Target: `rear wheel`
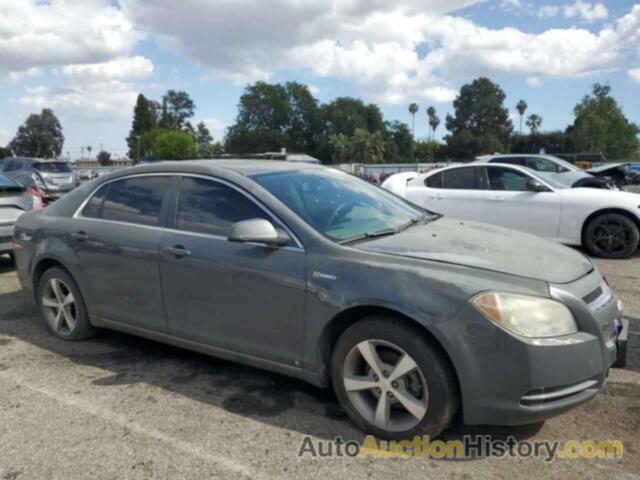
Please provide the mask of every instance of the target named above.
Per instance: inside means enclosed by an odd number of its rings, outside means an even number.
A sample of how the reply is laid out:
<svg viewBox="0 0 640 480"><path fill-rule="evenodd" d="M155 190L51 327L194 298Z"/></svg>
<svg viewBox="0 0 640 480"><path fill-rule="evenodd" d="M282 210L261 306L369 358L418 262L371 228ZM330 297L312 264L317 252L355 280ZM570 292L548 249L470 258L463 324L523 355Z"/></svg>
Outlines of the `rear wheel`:
<svg viewBox="0 0 640 480"><path fill-rule="evenodd" d="M590 221L586 228L584 241L587 249L592 255L604 258L615 259L622 259L631 257L637 249L640 242L640 233L636 224L629 218L623 215L615 213L610 213L598 216Z"/></svg>
<svg viewBox="0 0 640 480"><path fill-rule="evenodd" d="M86 339L95 334L95 329L90 325L85 304L75 281L63 268L55 267L43 273L38 285L38 299L42 316L49 331L58 338L69 341L78 341Z"/></svg>
<svg viewBox="0 0 640 480"><path fill-rule="evenodd" d="M418 329L408 327L403 321L391 316L377 316L355 323L343 333L336 344L332 357L331 371L334 390L343 407L353 421L361 430L385 439L401 439L421 435L437 436L449 425L458 408L457 385L448 362L437 347L426 340Z"/></svg>

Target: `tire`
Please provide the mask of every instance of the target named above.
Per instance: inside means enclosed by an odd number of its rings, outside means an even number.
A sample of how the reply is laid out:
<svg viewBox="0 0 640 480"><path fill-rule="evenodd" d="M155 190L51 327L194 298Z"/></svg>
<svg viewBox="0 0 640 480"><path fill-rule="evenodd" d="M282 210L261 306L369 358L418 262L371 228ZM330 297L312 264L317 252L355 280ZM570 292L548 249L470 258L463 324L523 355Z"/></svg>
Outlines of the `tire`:
<svg viewBox="0 0 640 480"><path fill-rule="evenodd" d="M598 257L612 259L625 259L631 257L637 249L640 242L640 232L636 223L625 215L614 213L609 213L600 215L591 220L586 227L584 237L584 243L586 248L591 255Z"/></svg>
<svg viewBox="0 0 640 480"><path fill-rule="evenodd" d="M67 271L59 267L55 267L46 271L39 280L37 292L38 304L46 327L53 336L66 341L81 341L91 337L97 332L90 323L86 307L79 289L75 281Z"/></svg>
<svg viewBox="0 0 640 480"><path fill-rule="evenodd" d="M331 375L333 388L342 406L356 426L364 432L383 439L398 440L424 435L435 437L445 430L450 424L458 410L459 398L457 383L452 368L439 347L431 343L419 328L412 328L399 318L389 315L376 315L360 321L349 327L339 338L332 353L331 364ZM372 346L379 360L378 369L383 377L376 374L370 363L365 360L362 352L370 352ZM394 380L395 367L404 366L401 370L408 372ZM385 408L389 403L388 414L384 415Z"/></svg>

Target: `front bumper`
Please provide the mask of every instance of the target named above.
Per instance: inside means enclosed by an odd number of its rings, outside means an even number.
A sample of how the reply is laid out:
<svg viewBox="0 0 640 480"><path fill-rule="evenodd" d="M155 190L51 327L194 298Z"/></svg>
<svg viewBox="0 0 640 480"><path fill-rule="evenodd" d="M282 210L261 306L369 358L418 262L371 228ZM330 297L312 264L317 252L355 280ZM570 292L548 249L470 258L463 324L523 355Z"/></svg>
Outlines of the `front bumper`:
<svg viewBox="0 0 640 480"><path fill-rule="evenodd" d="M462 310L460 321L467 326L455 343L462 346L464 351L458 348L453 362L459 378L462 397L464 424L517 425L535 423L562 413L594 397L604 385L610 368L618 360L614 323L620 316L616 297L612 294L595 309L586 304L582 297L564 286L550 288L552 296L567 305L575 317L579 333L556 338L538 339L518 337L494 325L469 305ZM452 327L450 334L455 335Z"/></svg>

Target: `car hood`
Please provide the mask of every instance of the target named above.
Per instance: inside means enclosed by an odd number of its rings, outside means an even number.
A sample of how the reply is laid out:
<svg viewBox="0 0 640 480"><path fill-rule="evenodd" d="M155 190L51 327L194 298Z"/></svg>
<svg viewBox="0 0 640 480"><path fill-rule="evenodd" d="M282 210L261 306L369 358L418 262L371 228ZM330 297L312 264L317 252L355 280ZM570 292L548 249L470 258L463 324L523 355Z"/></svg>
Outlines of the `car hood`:
<svg viewBox="0 0 640 480"><path fill-rule="evenodd" d="M398 234L362 242L355 246L361 250L472 267L554 283L568 283L582 277L594 269L593 265L588 258L572 249L532 235L484 223L464 221L446 217L442 217L427 224L412 227Z"/></svg>

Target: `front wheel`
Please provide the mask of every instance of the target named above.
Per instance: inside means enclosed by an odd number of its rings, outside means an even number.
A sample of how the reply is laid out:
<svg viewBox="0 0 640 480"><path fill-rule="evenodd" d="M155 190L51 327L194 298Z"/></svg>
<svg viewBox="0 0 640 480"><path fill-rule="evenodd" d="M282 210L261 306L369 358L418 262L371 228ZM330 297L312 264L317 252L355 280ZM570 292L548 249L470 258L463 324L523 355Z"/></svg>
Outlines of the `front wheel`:
<svg viewBox="0 0 640 480"><path fill-rule="evenodd" d="M458 408L457 384L448 362L438 348L426 339L417 328L411 328L400 319L390 316L377 316L355 323L343 333L336 344L332 355L331 370L333 387L340 402L354 423L363 431L384 439L397 440L422 435L436 436L449 426Z"/></svg>
<svg viewBox="0 0 640 480"><path fill-rule="evenodd" d="M631 257L637 249L640 242L640 233L637 225L629 218L623 215L614 213L600 215L590 221L586 228L584 241L586 247L590 254L598 257L612 259L623 259Z"/></svg>

